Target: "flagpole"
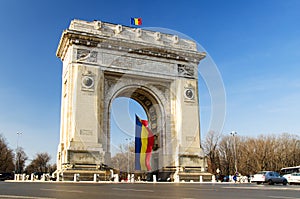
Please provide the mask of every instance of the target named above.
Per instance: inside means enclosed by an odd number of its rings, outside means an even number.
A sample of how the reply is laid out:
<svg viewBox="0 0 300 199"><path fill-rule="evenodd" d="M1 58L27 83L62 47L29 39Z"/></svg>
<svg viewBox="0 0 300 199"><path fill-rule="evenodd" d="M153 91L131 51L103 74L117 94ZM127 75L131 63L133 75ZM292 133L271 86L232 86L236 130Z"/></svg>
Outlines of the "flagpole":
<svg viewBox="0 0 300 199"><path fill-rule="evenodd" d="M132 16L130 19L130 27L132 27Z"/></svg>

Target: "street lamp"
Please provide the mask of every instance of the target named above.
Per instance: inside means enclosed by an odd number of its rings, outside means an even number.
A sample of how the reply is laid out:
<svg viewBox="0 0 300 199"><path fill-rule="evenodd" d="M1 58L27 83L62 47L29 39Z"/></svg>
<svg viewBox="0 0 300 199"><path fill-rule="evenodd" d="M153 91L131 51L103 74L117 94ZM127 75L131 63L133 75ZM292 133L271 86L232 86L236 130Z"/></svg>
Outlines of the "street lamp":
<svg viewBox="0 0 300 199"><path fill-rule="evenodd" d="M235 131L233 131L229 134L231 134L233 138L234 148L234 155L235 169L235 173L239 172L238 171L237 166L237 158L236 143L236 138L237 132Z"/></svg>
<svg viewBox="0 0 300 199"><path fill-rule="evenodd" d="M294 156L293 161L293 165L294 165L298 164L296 163L299 162L299 159L298 159L300 151L300 140L296 140L294 148L294 153L293 151Z"/></svg>
<svg viewBox="0 0 300 199"><path fill-rule="evenodd" d="M127 142L127 151L128 149L127 156L127 174L129 174L129 143L131 140L131 138L127 138L125 139Z"/></svg>
<svg viewBox="0 0 300 199"><path fill-rule="evenodd" d="M15 169L17 174L18 172L19 174L19 159L18 154L19 148L18 143L19 145L19 136L22 135L22 132L17 132L17 141L16 156L16 166L15 164L16 169Z"/></svg>

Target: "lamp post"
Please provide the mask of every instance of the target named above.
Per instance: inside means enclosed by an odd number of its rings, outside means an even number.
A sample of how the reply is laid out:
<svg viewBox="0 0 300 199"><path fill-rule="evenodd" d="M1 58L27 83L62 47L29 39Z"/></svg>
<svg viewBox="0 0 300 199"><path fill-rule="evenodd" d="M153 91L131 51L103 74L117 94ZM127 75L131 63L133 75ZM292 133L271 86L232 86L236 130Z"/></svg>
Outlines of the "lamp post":
<svg viewBox="0 0 300 199"><path fill-rule="evenodd" d="M18 155L19 149L19 136L22 135L22 132L17 132L17 141L16 156L16 166L15 164L16 170L15 168L16 171L14 172L19 173L19 153Z"/></svg>
<svg viewBox="0 0 300 199"><path fill-rule="evenodd" d="M299 157L300 151L300 140L296 140L294 148L294 153L293 151L294 156L293 161L293 165L294 165L298 164L296 163L299 162L299 159L296 159Z"/></svg>
<svg viewBox="0 0 300 199"><path fill-rule="evenodd" d="M128 138L124 139L127 141L127 151L128 149L127 156L127 174L129 174L129 143L131 139L132 138Z"/></svg>
<svg viewBox="0 0 300 199"><path fill-rule="evenodd" d="M233 146L234 150L234 155L235 169L235 173L239 172L238 171L237 166L237 158L236 143L236 138L237 132L235 131L233 131L229 134L231 134L233 138L233 142L234 148Z"/></svg>

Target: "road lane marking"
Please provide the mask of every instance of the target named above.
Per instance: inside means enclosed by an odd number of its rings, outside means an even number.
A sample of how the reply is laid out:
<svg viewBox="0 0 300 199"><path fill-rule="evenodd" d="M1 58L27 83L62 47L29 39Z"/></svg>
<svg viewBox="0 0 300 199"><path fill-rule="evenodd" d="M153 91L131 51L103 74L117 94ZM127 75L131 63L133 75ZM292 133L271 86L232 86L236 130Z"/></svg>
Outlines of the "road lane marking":
<svg viewBox="0 0 300 199"><path fill-rule="evenodd" d="M19 199L17 198L26 199L55 199L57 198L42 197L27 196L23 196L13 195L0 195L0 198L10 198Z"/></svg>
<svg viewBox="0 0 300 199"><path fill-rule="evenodd" d="M287 199L300 199L300 198L291 197L281 196L267 196L270 198L274 198Z"/></svg>
<svg viewBox="0 0 300 199"><path fill-rule="evenodd" d="M217 189L207 188L184 188L187 190L191 190L204 191L217 191Z"/></svg>
<svg viewBox="0 0 300 199"><path fill-rule="evenodd" d="M77 193L83 193L83 191L75 190L67 190L53 189L41 189L39 190L46 191L54 191L58 192L58 191L62 192Z"/></svg>
<svg viewBox="0 0 300 199"><path fill-rule="evenodd" d="M255 187L223 187L221 188L228 189L247 189L252 190L250 189L255 190L292 190L290 191L296 190L300 190L300 188L296 187L273 187L269 186L271 187L262 186L259 186ZM299 199L298 197L297 199Z"/></svg>
<svg viewBox="0 0 300 199"><path fill-rule="evenodd" d="M153 193L155 191L151 190L147 190L137 189L132 189L118 188L111 188L115 190L128 191L143 192L149 192Z"/></svg>

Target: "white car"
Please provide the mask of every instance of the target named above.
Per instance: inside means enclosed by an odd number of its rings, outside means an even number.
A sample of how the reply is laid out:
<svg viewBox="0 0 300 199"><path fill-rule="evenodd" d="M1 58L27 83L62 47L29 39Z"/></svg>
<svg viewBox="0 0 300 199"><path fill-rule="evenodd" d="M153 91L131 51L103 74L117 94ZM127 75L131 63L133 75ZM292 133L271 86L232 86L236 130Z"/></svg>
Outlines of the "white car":
<svg viewBox="0 0 300 199"><path fill-rule="evenodd" d="M287 174L282 177L285 177L290 185L293 184L300 184L300 173L294 173L290 174Z"/></svg>

